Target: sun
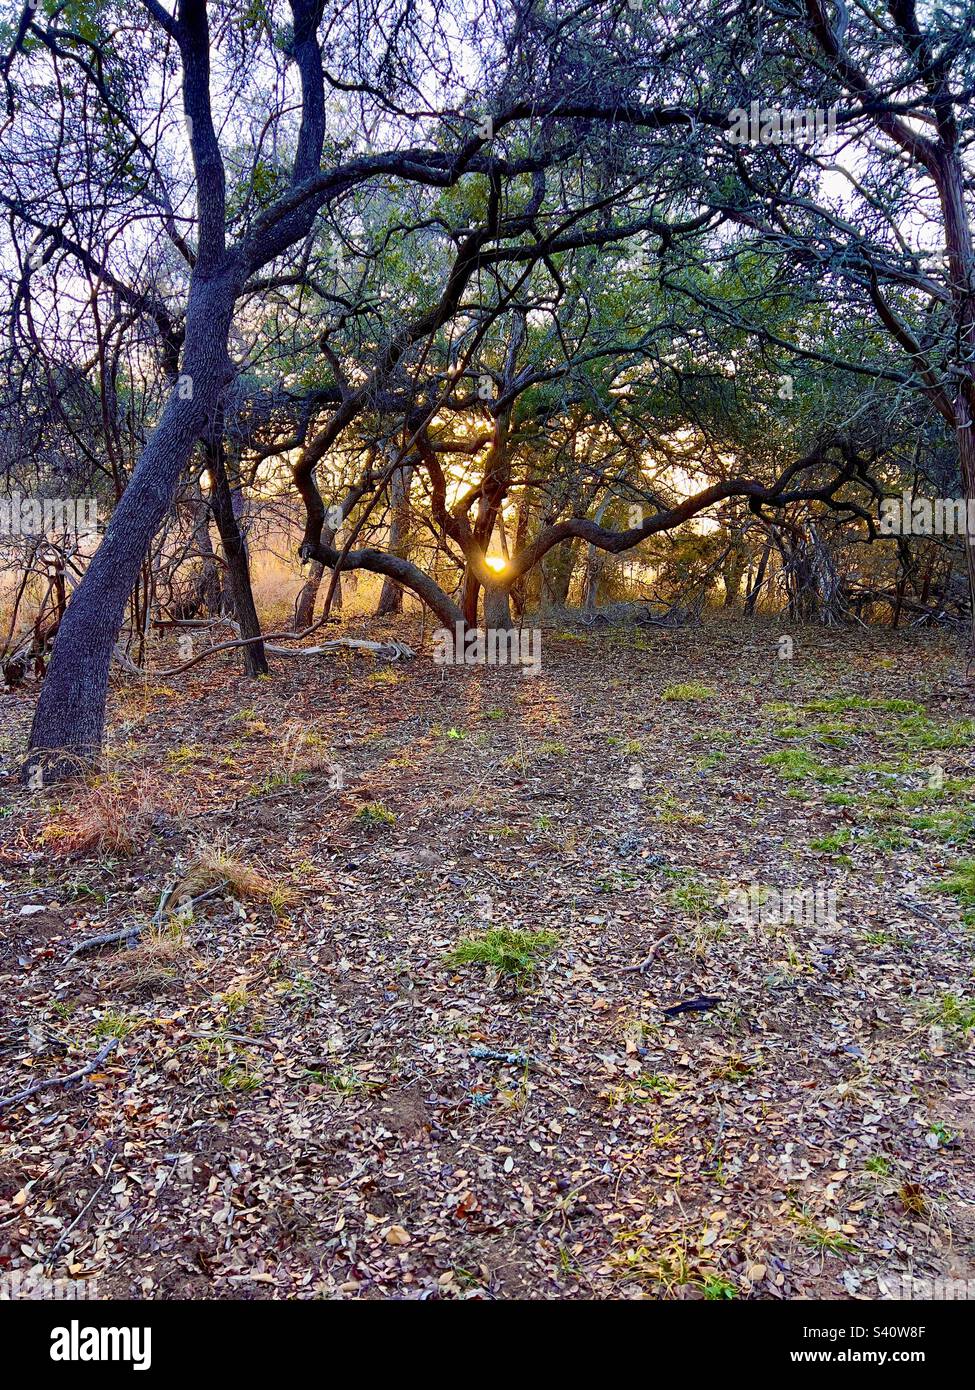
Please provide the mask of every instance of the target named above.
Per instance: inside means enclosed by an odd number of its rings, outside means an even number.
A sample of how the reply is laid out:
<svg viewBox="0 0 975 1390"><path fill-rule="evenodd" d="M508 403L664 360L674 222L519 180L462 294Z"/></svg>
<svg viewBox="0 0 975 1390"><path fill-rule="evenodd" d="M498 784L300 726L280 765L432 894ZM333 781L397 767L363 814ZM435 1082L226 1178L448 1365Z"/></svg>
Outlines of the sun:
<svg viewBox="0 0 975 1390"><path fill-rule="evenodd" d="M495 556L490 556L485 558L485 564L489 568L497 573L503 572L506 567L506 562L503 557Z"/></svg>

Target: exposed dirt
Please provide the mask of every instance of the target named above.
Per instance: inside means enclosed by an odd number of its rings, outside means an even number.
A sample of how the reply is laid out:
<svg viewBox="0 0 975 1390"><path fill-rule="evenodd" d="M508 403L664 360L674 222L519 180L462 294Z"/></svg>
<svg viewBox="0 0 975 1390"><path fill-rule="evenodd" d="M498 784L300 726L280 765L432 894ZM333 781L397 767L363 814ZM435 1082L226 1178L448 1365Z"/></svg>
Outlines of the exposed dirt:
<svg viewBox="0 0 975 1390"><path fill-rule="evenodd" d="M904 1293L901 1276L975 1278L975 1166L972 1155L973 938L964 875L975 835L975 709L955 642L935 633L796 631L793 659L778 658L779 627L710 620L704 629L675 632L545 630L540 675L504 668L436 668L426 656L391 668L362 655L278 665L271 678L247 684L224 657L161 686L119 680L111 701L112 813L131 820L135 852L76 848L93 815L90 790L20 791L14 773L32 708L28 693L2 697L0 1097L83 1066L110 1035L121 1039L99 1073L0 1112L0 1273L34 1268L89 1281L94 1297L878 1297ZM218 844L283 890L272 904L225 890L197 904L191 920L150 925L160 899L200 848ZM554 932L557 942L518 989L483 966L445 960L461 939L494 927ZM811 920L777 921L774 891L822 889ZM141 922L143 946L67 954L80 940ZM415 629L358 623L355 635L417 637ZM727 893L756 885L745 921ZM666 1016L662 1009L704 996L715 1006Z"/></svg>

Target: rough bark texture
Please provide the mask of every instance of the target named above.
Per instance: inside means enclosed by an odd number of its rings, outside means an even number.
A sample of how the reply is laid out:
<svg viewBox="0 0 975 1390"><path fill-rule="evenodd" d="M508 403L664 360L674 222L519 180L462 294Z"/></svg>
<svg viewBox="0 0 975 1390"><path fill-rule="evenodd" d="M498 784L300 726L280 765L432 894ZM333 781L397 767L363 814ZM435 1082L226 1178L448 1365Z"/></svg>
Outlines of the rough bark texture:
<svg viewBox="0 0 975 1390"><path fill-rule="evenodd" d="M554 611L564 607L567 601L575 556L575 545L571 542L553 548L545 556L542 562L542 607L544 612Z"/></svg>
<svg viewBox="0 0 975 1390"><path fill-rule="evenodd" d="M507 587L493 585L484 587L484 625L487 630L510 629L512 625L509 601L509 591Z"/></svg>
<svg viewBox="0 0 975 1390"><path fill-rule="evenodd" d="M301 590L297 601L294 627L296 632L301 632L311 626L314 620L314 612L325 567L320 561L312 561L310 573Z"/></svg>
<svg viewBox="0 0 975 1390"><path fill-rule="evenodd" d="M586 568L582 604L583 610L588 614L594 612L597 602L600 582L606 563L606 555L590 545L587 549Z"/></svg>
<svg viewBox="0 0 975 1390"><path fill-rule="evenodd" d="M64 615L35 714L23 774L30 786L74 775L96 762L101 750L110 662L127 603L147 551L174 498L177 485L198 438L214 415L230 374L227 343L236 288L228 269L212 278L196 275L190 292L187 316L187 349L182 377L192 383L192 394L175 387L107 527L104 537Z"/></svg>
<svg viewBox="0 0 975 1390"><path fill-rule="evenodd" d="M467 627L474 627L477 623L478 609L481 585L471 565L468 565L465 571L463 583L461 601L464 620Z"/></svg>
<svg viewBox="0 0 975 1390"><path fill-rule="evenodd" d="M207 452L212 489L212 504L218 527L227 568L227 579L231 606L243 640L260 639L261 629L253 596L246 543L239 527L232 493L227 475L222 443L216 442ZM251 640L241 650L245 673L253 678L269 671L263 640Z"/></svg>
<svg viewBox="0 0 975 1390"><path fill-rule="evenodd" d="M200 561L200 568L196 578L192 603L192 612L186 616L195 616L201 612L216 617L221 611L221 580L218 561L215 555L209 529L210 508L200 489L199 482L195 482L190 493L190 503L193 519L192 546Z"/></svg>
<svg viewBox="0 0 975 1390"><path fill-rule="evenodd" d="M934 170L945 221L946 249L951 275L958 340L958 384L952 404L961 476L966 503L975 500L975 379L975 247L965 202L964 175L955 145L935 163ZM970 647L975 652L975 533L966 536L965 550L971 600Z"/></svg>
<svg viewBox="0 0 975 1390"><path fill-rule="evenodd" d="M458 621L463 622L462 611L434 580L411 562L371 547L348 552L342 559L343 571L366 570L370 572L389 576L416 594L446 626L453 628ZM309 552L313 558L318 558L329 568L339 561L339 553L334 547L321 543Z"/></svg>
<svg viewBox="0 0 975 1390"><path fill-rule="evenodd" d="M412 468L404 468L394 472L390 482L390 507L391 511L388 550L394 556L406 559L408 552L410 517L410 484L412 477ZM403 589L391 576L385 576L376 612L378 617L401 613L403 606Z"/></svg>
<svg viewBox="0 0 975 1390"><path fill-rule="evenodd" d="M30 786L73 774L98 759L102 743L110 662L127 603L153 539L174 498L176 487L198 439L211 437L225 390L234 374L227 349L234 306L248 275L306 236L324 199L299 198L293 207L287 195L255 222L240 244L228 250L226 230L226 178L210 100L210 36L206 0L182 0L174 15L156 3L147 7L155 22L163 27L178 47L182 69L182 94L195 175L197 243L186 310L182 370L83 578L65 614L36 711L22 774ZM294 25L290 49L302 82L302 113L291 188L303 187L319 169L325 133L324 81L317 29L322 16L317 0L290 0Z"/></svg>

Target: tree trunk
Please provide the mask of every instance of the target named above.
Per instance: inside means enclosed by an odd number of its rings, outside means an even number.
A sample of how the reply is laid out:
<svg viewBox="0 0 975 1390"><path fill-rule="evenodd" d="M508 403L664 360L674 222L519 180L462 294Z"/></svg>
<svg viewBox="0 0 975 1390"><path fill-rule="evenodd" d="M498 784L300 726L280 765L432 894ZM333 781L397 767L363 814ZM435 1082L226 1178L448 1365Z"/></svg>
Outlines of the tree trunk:
<svg viewBox="0 0 975 1390"><path fill-rule="evenodd" d="M744 613L751 617L754 613L758 595L764 583L766 571L772 547L772 541L770 537L765 543L754 582L749 589L745 600Z"/></svg>
<svg viewBox="0 0 975 1390"><path fill-rule="evenodd" d="M314 620L314 613L321 582L325 567L320 561L312 561L309 575L300 592L296 606L295 631L300 632L310 627Z"/></svg>
<svg viewBox="0 0 975 1390"><path fill-rule="evenodd" d="M192 545L200 561L200 569L196 579L191 607L194 611L186 616L197 616L201 611L213 617L221 612L221 586L218 562L214 553L209 528L210 509L201 492L199 483L195 481L189 495L189 502L192 512Z"/></svg>
<svg viewBox="0 0 975 1390"><path fill-rule="evenodd" d="M570 541L553 547L542 560L543 610L549 612L565 607L567 601L571 580L575 554L575 543Z"/></svg>
<svg viewBox="0 0 975 1390"><path fill-rule="evenodd" d="M465 625L469 627L477 626L479 596L481 585L469 564L465 570L462 595L462 608Z"/></svg>
<svg viewBox="0 0 975 1390"><path fill-rule="evenodd" d="M965 195L965 181L963 168L956 146L947 151L940 152L932 168L944 215L946 249L951 278L957 341L957 387L952 403L962 482L967 508L975 499L975 365L975 248ZM975 535L966 528L965 549L971 606L969 638L971 652L975 652Z"/></svg>
<svg viewBox="0 0 975 1390"><path fill-rule="evenodd" d="M541 589L541 566L536 565L516 582L514 597L520 613L534 609L538 606ZM527 547L532 525L532 503L530 491L526 488L522 494L518 509L513 552L517 554Z"/></svg>
<svg viewBox="0 0 975 1390"><path fill-rule="evenodd" d="M733 551L722 568L722 578L725 590L723 606L727 608L736 608L739 601L742 582L746 568L746 560L741 551Z"/></svg>
<svg viewBox="0 0 975 1390"><path fill-rule="evenodd" d="M493 585L484 587L484 625L487 630L506 630L512 628L509 600L509 590L507 586Z"/></svg>
<svg viewBox="0 0 975 1390"><path fill-rule="evenodd" d="M583 611L587 614L592 614L596 607L600 581L607 561L606 553L598 550L595 546L589 545L587 549L585 578L582 605Z"/></svg>
<svg viewBox="0 0 975 1390"><path fill-rule="evenodd" d="M127 602L153 539L174 498L176 488L197 440L213 416L231 373L226 345L240 271L233 262L216 273L195 280L188 299L185 367L114 511L103 538L67 608L36 709L22 775L31 787L72 776L97 762L102 745L110 664Z"/></svg>
<svg viewBox="0 0 975 1390"><path fill-rule="evenodd" d="M407 558L410 526L410 485L412 477L412 467L395 470L390 481L390 500L391 516L387 549L391 554L403 558ZM388 575L384 580L376 612L376 616L387 616L401 613L403 606L403 589Z"/></svg>
<svg viewBox="0 0 975 1390"><path fill-rule="evenodd" d="M221 539L227 570L229 597L242 639L260 639L261 629L253 596L246 543L239 527L232 493L227 476L222 440L207 447L208 468L212 486L211 501ZM269 672L263 640L251 640L241 650L245 673L252 678Z"/></svg>

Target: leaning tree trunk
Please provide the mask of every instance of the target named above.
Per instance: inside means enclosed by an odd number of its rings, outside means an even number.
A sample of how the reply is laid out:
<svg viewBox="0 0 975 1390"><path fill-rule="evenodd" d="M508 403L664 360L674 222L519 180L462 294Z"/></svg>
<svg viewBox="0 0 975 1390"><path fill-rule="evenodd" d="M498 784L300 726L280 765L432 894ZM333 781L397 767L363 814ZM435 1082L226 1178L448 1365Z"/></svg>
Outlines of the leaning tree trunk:
<svg viewBox="0 0 975 1390"><path fill-rule="evenodd" d="M182 376L171 392L167 404L112 515L103 538L67 608L36 709L22 775L31 787L72 776L98 760L102 745L110 664L128 600L155 534L173 502L176 488L198 438L215 412L231 371L227 353L229 328L236 290L231 269L195 281L191 287L187 313L186 350Z"/></svg>
<svg viewBox="0 0 975 1390"><path fill-rule="evenodd" d="M754 581L749 589L745 600L744 611L746 615L750 616L754 614L758 595L764 583L768 563L772 548L772 540L770 536L766 541L761 555Z"/></svg>
<svg viewBox="0 0 975 1390"><path fill-rule="evenodd" d="M251 677L266 674L269 670L251 583L246 543L240 529L235 512L233 497L227 476L222 442L218 441L207 448L208 467L212 485L211 502L219 531L227 569L229 596L241 636L248 644L241 649L245 673Z"/></svg>

